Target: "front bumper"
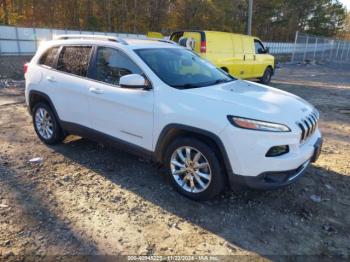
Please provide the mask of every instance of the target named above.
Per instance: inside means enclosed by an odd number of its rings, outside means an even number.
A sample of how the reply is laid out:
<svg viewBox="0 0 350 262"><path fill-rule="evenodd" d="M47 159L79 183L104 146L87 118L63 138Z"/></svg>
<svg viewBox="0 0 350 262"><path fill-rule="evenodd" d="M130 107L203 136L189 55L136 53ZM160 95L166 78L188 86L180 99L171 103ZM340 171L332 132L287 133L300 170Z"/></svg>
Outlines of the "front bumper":
<svg viewBox="0 0 350 262"><path fill-rule="evenodd" d="M300 142L300 132L282 132L280 133L262 132L240 129L229 124L221 133L220 135L226 150L230 168L228 171L230 184L233 189L237 185L244 185L251 188L270 189L281 187L289 184L297 180L305 171L310 162L314 162L320 152L320 148L322 145L322 135L318 128L306 141ZM274 157L266 157L265 155L272 146L289 145L289 153Z"/></svg>
<svg viewBox="0 0 350 262"><path fill-rule="evenodd" d="M251 177L253 176L247 176L233 175L231 181L231 187L236 188L237 186L255 189L266 190L277 189L288 185L294 182L300 178L305 172L309 166L311 162L316 162L321 152L322 145L323 141L320 137L314 145L314 152L311 158L305 162L297 168L292 170L281 171L265 172L257 176Z"/></svg>
<svg viewBox="0 0 350 262"><path fill-rule="evenodd" d="M298 168L294 170L283 171L279 172L266 172L254 177L234 175L231 187L236 188L237 186L241 187L254 189L265 190L277 189L288 185L294 182L304 174L306 170L310 163L310 159L304 163Z"/></svg>

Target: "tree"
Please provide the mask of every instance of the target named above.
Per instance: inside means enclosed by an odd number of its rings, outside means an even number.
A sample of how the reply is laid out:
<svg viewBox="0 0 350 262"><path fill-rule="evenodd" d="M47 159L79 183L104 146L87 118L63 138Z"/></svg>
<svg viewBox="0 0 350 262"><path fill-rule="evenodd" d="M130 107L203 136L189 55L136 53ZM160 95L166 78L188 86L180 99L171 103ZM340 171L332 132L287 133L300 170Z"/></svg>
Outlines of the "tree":
<svg viewBox="0 0 350 262"><path fill-rule="evenodd" d="M247 0L59 0L55 1L49 0L0 0L0 24L13 25L101 31L144 33L148 31L161 31L168 34L174 30L185 29L199 29L214 30L241 33L245 33L247 10ZM332 36L339 35L343 31L346 13L344 7L336 0L255 0L253 10L253 34L258 36L265 40L282 41L291 41L294 37L295 31L299 31L326 36Z"/></svg>
<svg viewBox="0 0 350 262"><path fill-rule="evenodd" d="M346 17L344 20L344 23L342 28L338 34L338 37L342 39L349 40L350 40L350 12L347 12Z"/></svg>
<svg viewBox="0 0 350 262"><path fill-rule="evenodd" d="M309 18L305 27L307 33L318 35L327 36L334 36L337 32L341 30L346 16L345 10L341 3L337 0L336 1L324 0L318 0L315 6L311 11L309 15L310 15L310 20Z"/></svg>
<svg viewBox="0 0 350 262"><path fill-rule="evenodd" d="M2 0L1 3L2 10L1 19L0 21L4 21L2 22L6 25L10 24L9 23L9 13L7 0Z"/></svg>

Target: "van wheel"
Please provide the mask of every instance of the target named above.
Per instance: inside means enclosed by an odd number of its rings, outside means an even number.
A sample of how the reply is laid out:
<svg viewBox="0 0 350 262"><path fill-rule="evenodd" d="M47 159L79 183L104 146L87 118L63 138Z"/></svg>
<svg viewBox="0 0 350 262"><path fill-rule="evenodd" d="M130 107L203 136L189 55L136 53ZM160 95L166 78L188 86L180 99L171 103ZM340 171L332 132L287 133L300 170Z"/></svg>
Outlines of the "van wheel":
<svg viewBox="0 0 350 262"><path fill-rule="evenodd" d="M262 78L260 78L260 83L265 84L269 84L271 80L273 73L273 71L271 67L270 67L266 68L266 69Z"/></svg>
<svg viewBox="0 0 350 262"><path fill-rule="evenodd" d="M33 117L33 122L35 130L40 140L47 144L53 145L62 142L65 137L63 131L60 127L58 121L50 107L50 106L45 103L41 102L34 105L32 117Z"/></svg>
<svg viewBox="0 0 350 262"><path fill-rule="evenodd" d="M164 157L164 164L167 175L171 183L176 190L187 197L196 200L208 200L219 194L223 191L225 185L226 177L221 167L220 162L215 152L211 147L201 141L194 138L178 138L167 147Z"/></svg>

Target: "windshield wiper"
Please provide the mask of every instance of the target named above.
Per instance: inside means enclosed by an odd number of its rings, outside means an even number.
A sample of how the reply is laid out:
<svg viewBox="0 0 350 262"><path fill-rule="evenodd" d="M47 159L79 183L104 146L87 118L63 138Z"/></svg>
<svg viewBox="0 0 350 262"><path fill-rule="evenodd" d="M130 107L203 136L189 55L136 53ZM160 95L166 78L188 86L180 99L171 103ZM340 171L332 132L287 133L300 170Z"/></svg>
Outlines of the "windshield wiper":
<svg viewBox="0 0 350 262"><path fill-rule="evenodd" d="M193 84L192 84L186 83L188 84L180 85L175 85L172 87L186 89L193 88L197 88L201 87L201 86Z"/></svg>
<svg viewBox="0 0 350 262"><path fill-rule="evenodd" d="M215 85L216 84L224 83L232 81L233 80L223 79L219 79L215 81L214 82L213 84Z"/></svg>
<svg viewBox="0 0 350 262"><path fill-rule="evenodd" d="M230 82L234 80L232 79L219 79L212 82L200 83L196 84L192 84L188 83L183 85L176 85L172 87L185 89L194 88L198 88L208 86L214 85L222 83Z"/></svg>

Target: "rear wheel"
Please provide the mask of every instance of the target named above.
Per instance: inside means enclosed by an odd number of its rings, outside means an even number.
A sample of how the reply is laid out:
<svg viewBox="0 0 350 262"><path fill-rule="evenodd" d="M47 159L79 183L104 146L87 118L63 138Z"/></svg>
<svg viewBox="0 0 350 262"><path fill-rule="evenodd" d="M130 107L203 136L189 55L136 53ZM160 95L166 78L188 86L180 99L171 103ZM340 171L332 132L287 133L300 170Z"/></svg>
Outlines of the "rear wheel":
<svg viewBox="0 0 350 262"><path fill-rule="evenodd" d="M260 78L260 83L265 84L269 84L271 80L273 73L273 71L271 67L270 67L266 68L266 69L262 78Z"/></svg>
<svg viewBox="0 0 350 262"><path fill-rule="evenodd" d="M44 143L49 144L56 144L60 142L64 139L64 132L60 127L58 121L49 105L45 103L41 102L34 105L33 111L33 122L35 130L38 136Z"/></svg>
<svg viewBox="0 0 350 262"><path fill-rule="evenodd" d="M179 138L169 145L166 151L164 159L164 163L167 174L174 188L182 194L194 200L209 200L223 191L225 183L225 174L224 174L219 161L214 150L206 144L201 141L194 138Z"/></svg>

